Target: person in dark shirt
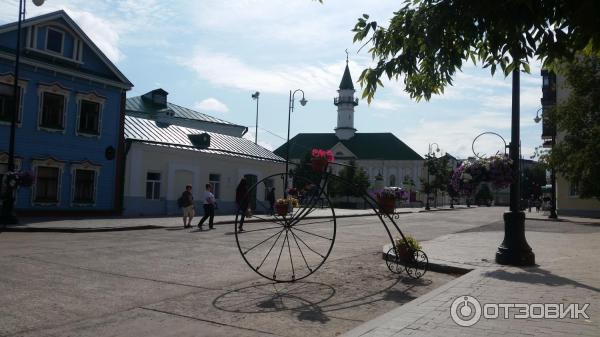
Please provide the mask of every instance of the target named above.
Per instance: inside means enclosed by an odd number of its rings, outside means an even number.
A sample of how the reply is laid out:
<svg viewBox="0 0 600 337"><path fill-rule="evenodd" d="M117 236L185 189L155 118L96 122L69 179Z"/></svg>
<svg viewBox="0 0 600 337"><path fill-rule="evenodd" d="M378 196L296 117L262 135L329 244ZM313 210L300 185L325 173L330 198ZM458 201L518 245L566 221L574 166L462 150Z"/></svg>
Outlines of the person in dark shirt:
<svg viewBox="0 0 600 337"><path fill-rule="evenodd" d="M193 218L195 214L194 199L192 193L192 185L186 185L186 190L182 193L181 198L181 204L183 212L183 222L184 228L191 227L191 223Z"/></svg>
<svg viewBox="0 0 600 337"><path fill-rule="evenodd" d="M239 233L244 231L243 226L249 202L248 201L248 185L246 179L242 178L236 189L236 203L238 208L237 211L240 216L241 216L238 228Z"/></svg>
<svg viewBox="0 0 600 337"><path fill-rule="evenodd" d="M275 194L275 187L272 187L269 191L267 195L267 200L269 203L271 216L272 215L274 214Z"/></svg>

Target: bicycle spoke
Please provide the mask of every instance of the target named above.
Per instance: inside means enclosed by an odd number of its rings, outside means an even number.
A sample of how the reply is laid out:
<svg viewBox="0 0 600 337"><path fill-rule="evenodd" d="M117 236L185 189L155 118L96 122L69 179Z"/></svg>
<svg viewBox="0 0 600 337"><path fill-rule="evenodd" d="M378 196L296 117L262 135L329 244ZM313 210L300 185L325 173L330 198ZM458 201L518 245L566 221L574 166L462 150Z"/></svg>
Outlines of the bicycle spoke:
<svg viewBox="0 0 600 337"><path fill-rule="evenodd" d="M277 223L281 225L285 225L282 223L276 218L265 218L260 216L254 215L252 217L256 218L265 222L270 222ZM275 219L278 221L273 221L273 219Z"/></svg>
<svg viewBox="0 0 600 337"><path fill-rule="evenodd" d="M291 247L288 235L288 232L286 232L286 238L288 247L288 251L290 259L292 270L292 279L295 279L295 272L292 255L291 252Z"/></svg>
<svg viewBox="0 0 600 337"><path fill-rule="evenodd" d="M280 225L275 227L270 227L259 229L244 230L242 233L242 234L246 234L248 233L262 231L266 230L280 228L284 228L282 227L284 226Z"/></svg>
<svg viewBox="0 0 600 337"><path fill-rule="evenodd" d="M303 259L305 263L305 264L309 270L309 271L313 271L312 270L309 265L298 242L298 240L296 238L295 234L291 230L292 236L297 246Z"/></svg>
<svg viewBox="0 0 600 337"><path fill-rule="evenodd" d="M296 236L309 250L323 258L325 258L325 256L314 250L304 242L300 236L293 233L293 231L292 230L292 235Z"/></svg>
<svg viewBox="0 0 600 337"><path fill-rule="evenodd" d="M285 237L282 243L281 249L277 260L275 268L273 272L273 278L276 279L276 273L281 256L287 237L287 230L286 233L286 239Z"/></svg>
<svg viewBox="0 0 600 337"><path fill-rule="evenodd" d="M280 232L276 233L264 240L260 242L244 252L243 251L243 255L246 255L247 253L263 243L267 241L276 235L282 233L284 229L283 228ZM274 226L273 228L275 228ZM278 226L277 228L279 228Z"/></svg>
<svg viewBox="0 0 600 337"><path fill-rule="evenodd" d="M330 238L325 237L321 235L316 234L311 232L306 231L301 229L295 228L297 230L305 233L308 234L325 239L331 241L333 240Z"/></svg>
<svg viewBox="0 0 600 337"><path fill-rule="evenodd" d="M291 226L293 227L296 227L309 225L313 224L326 223L333 222L333 220L331 219L327 220L324 220L311 222L299 224L295 224Z"/></svg>
<svg viewBox="0 0 600 337"><path fill-rule="evenodd" d="M257 271L263 265L267 258L270 253L281 236L283 230L279 232L279 235L267 253L263 259L261 263L256 269Z"/></svg>

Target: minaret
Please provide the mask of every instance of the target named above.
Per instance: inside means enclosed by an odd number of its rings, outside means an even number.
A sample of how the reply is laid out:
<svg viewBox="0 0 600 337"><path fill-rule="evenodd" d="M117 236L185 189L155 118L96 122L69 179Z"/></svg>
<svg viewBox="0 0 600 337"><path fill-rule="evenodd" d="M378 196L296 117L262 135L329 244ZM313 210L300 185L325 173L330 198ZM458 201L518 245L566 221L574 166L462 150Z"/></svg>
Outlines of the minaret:
<svg viewBox="0 0 600 337"><path fill-rule="evenodd" d="M355 89L354 88L348 65L348 57L347 57L345 70L341 81L338 92L339 93L338 97L334 98L334 103L338 108L337 127L334 129L337 137L341 140L346 140L352 138L357 130L354 127L354 107L358 105L358 98L354 98Z"/></svg>

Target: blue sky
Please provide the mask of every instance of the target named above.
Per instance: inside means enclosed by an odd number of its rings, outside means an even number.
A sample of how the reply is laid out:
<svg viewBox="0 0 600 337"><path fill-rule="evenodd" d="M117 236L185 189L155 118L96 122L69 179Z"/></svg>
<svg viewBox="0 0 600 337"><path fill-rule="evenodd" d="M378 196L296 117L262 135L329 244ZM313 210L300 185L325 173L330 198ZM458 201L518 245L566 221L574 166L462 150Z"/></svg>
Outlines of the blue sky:
<svg viewBox="0 0 600 337"><path fill-rule="evenodd" d="M371 60L365 48L357 54L360 45L352 43L352 29L358 17L365 13L384 25L401 5L401 1L327 0L322 4L308 0L143 0L47 0L43 7L36 7L29 1L27 17L62 9L66 11L136 86L127 95L136 96L159 87L169 92L169 101L233 122L251 127L247 137L254 140L255 104L250 94L260 91L258 140L261 145L273 149L282 144L286 135L289 90L303 89L309 102L302 108L298 103L292 116L291 135L301 132L333 132L337 114L333 101L345 66L345 48L350 51L350 67L354 81ZM447 88L445 94L419 103L410 100L401 83L384 81L385 87L379 89L370 106L362 99L356 111L355 126L359 132L391 132L423 156L427 152L429 143L437 143L442 150L460 158L471 155L471 141L481 132L494 131L510 139L511 79L498 74L492 77L488 71L469 62L455 77L454 85ZM521 121L522 153L526 159L540 143L541 125L534 124L533 117L540 106L541 86L540 67L537 61L532 64L532 74L521 75ZM0 3L0 23L16 21L18 0L7 0ZM500 142L492 137L483 137L476 150L483 153L495 152L501 148Z"/></svg>

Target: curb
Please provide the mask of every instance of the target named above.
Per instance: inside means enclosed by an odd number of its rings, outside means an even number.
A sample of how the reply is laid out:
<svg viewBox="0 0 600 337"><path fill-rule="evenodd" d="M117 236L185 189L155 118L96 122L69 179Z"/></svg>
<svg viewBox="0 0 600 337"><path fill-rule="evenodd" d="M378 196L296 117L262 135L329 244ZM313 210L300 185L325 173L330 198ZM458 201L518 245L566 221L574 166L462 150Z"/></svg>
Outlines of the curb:
<svg viewBox="0 0 600 337"><path fill-rule="evenodd" d="M176 228L181 226L140 225L139 226L117 227L84 228L54 227L10 227L0 228L0 232L22 232L33 233L37 232L48 233L83 233L106 232L131 231L142 230ZM424 210L412 211L404 211L393 213L397 215L406 214L446 211L454 211L468 208L457 207L452 209L448 208L434 209L428 211ZM376 216L378 213L361 213L359 214L336 215L337 218L346 218L359 217ZM221 225L234 224L236 220L223 220L214 222L215 225ZM329 216L309 216L308 219L320 219L329 218ZM249 223L263 222L265 220L253 219L245 221Z"/></svg>
<svg viewBox="0 0 600 337"><path fill-rule="evenodd" d="M432 271L447 274L454 274L463 275L468 273L474 270L476 268L465 265L457 263L451 262L438 262L429 260L428 267L428 271ZM391 243L383 246L382 256L382 260L389 261L393 259L393 255L387 253L392 245Z"/></svg>

